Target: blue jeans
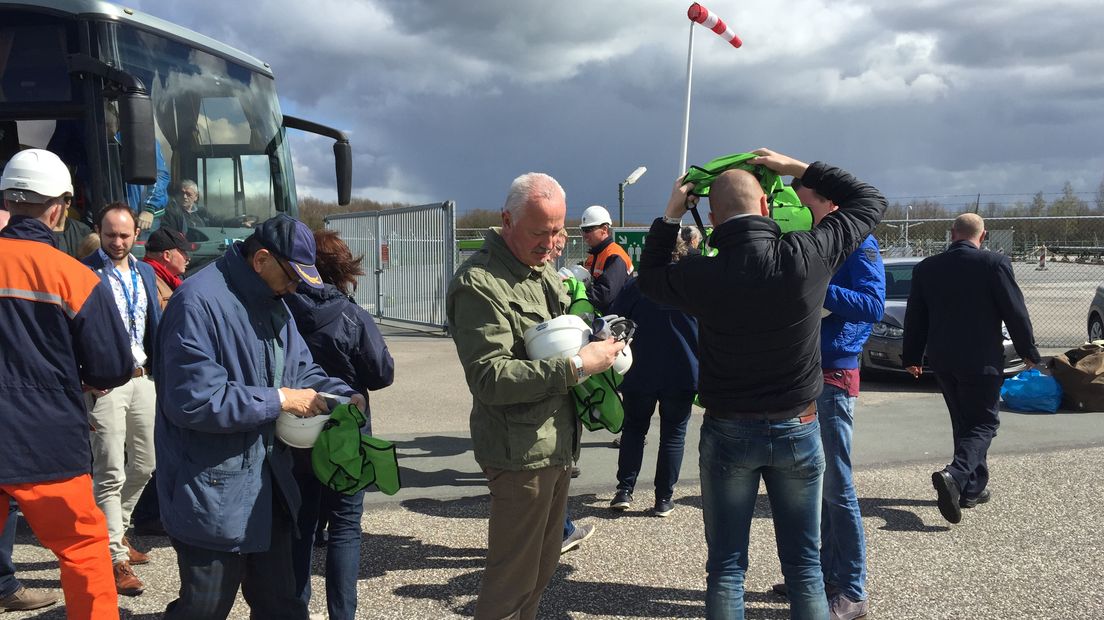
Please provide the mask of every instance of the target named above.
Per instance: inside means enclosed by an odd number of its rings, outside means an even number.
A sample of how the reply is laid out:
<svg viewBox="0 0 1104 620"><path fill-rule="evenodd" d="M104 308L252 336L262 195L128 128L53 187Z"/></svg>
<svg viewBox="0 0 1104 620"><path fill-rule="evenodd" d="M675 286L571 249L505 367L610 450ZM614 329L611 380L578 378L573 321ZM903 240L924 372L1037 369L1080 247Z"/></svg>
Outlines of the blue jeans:
<svg viewBox="0 0 1104 620"><path fill-rule="evenodd" d="M0 532L0 598L7 597L20 589L21 585L15 575L15 569L12 558L18 520L18 505L13 499L9 499L9 508L7 517Z"/></svg>
<svg viewBox="0 0 1104 620"><path fill-rule="evenodd" d="M299 538L294 541L292 551L294 566L296 593L305 604L309 602L311 595L310 579L314 539L321 510L326 510L328 517L328 543L326 547L325 585L327 597L328 617L332 620L352 620L356 614L357 597L356 588L359 571L362 532L361 523L365 490L349 495L339 493L323 485L314 473L310 460L311 449L293 449L294 472L302 498L302 504L298 516Z"/></svg>
<svg viewBox="0 0 1104 620"><path fill-rule="evenodd" d="M179 598L169 604L162 618L166 620L213 620L226 619L234 603L239 586L250 609L250 619L297 620L308 620L307 605L295 595L292 561L292 532L291 519L280 494L277 490L274 494L271 545L266 552L244 554L211 550L170 539L176 552L180 578Z"/></svg>
<svg viewBox="0 0 1104 620"><path fill-rule="evenodd" d="M799 620L824 620L829 617L820 562L819 546L822 477L825 465L819 426L816 420L803 425L795 418L778 421L720 419L706 414L702 425L699 454L705 534L708 548L707 565L706 615L708 619L742 620L744 616L744 585L751 524L761 478L765 482L774 524L778 554L789 594L791 618Z"/></svg>
<svg viewBox="0 0 1104 620"><path fill-rule="evenodd" d="M857 601L866 599L865 539L859 505L853 482L850 454L852 441L855 399L839 387L826 384L817 404L825 461L821 530L821 566L827 583L837 587L850 599Z"/></svg>
<svg viewBox="0 0 1104 620"><path fill-rule="evenodd" d="M650 421L658 402L660 421L660 440L654 485L656 500L672 498L674 485L678 482L684 451L685 436L694 396L694 391L661 389L651 392L625 391L623 395L625 416L619 452L617 477L619 490L634 491L643 457L645 439L650 426Z"/></svg>

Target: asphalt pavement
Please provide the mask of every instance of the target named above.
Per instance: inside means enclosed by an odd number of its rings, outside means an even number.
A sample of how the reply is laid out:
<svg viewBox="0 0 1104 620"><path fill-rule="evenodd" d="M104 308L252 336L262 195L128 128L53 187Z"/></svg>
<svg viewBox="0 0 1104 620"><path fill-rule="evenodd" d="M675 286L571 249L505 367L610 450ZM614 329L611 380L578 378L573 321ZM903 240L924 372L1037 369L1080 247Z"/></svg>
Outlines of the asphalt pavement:
<svg viewBox="0 0 1104 620"><path fill-rule="evenodd" d="M1104 618L1104 516L1100 511L1104 484L1097 472L1104 459L1104 413L1002 414L1002 427L990 454L992 502L967 511L961 524L951 526L938 514L929 474L947 461L951 450L950 423L934 381L901 378L886 381L865 381L857 409L853 461L866 532L871 618L906 619ZM396 362L396 385L371 396L375 433L398 443L404 488L394 497L372 492L366 501L358 618L434 619L472 616L485 553L488 500L485 483L471 455L466 425L471 401L451 341L438 335L388 328L384 330ZM666 519L650 515L658 427L652 429L633 509L621 515L610 510L617 453L607 432L587 433L583 439L582 476L573 482L570 511L574 519L597 526L594 536L566 555L542 602L539 618L691 618L704 616L705 547L696 459L701 410L694 410L674 513ZM766 496L761 493L753 522L747 588L748 618L788 618L785 600L770 593L770 585L781 579ZM143 596L119 599L124 618L157 618L179 588L173 551L165 538L137 537L133 542L150 552L152 563L134 569L148 586ZM18 576L27 587L59 589L57 566L50 553L38 546L24 523L14 552ZM325 614L325 594L320 553L316 555L311 611ZM5 614L11 618L65 618L61 605L35 612ZM231 618L248 618L248 610L240 596Z"/></svg>

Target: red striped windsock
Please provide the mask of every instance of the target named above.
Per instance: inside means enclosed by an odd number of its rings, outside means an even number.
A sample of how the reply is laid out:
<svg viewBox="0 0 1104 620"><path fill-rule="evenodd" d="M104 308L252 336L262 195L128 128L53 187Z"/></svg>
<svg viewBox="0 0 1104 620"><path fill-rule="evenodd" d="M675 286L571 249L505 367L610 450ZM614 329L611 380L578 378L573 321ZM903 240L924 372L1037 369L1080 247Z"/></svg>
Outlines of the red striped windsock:
<svg viewBox="0 0 1104 620"><path fill-rule="evenodd" d="M694 3L689 8L687 14L689 19L710 29L730 43L734 47L738 48L742 46L742 42L738 36L717 15L711 12L705 7L698 3Z"/></svg>

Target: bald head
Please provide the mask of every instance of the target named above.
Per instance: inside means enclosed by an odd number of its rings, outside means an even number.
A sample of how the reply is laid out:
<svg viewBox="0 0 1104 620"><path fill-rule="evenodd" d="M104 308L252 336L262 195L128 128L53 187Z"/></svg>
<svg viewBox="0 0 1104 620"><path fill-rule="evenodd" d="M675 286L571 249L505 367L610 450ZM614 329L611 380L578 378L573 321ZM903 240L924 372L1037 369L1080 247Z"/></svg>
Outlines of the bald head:
<svg viewBox="0 0 1104 620"><path fill-rule="evenodd" d="M952 227L952 241L967 240L972 242L980 247L981 239L984 232L984 221L979 215L971 213L965 213L958 216L954 221Z"/></svg>
<svg viewBox="0 0 1104 620"><path fill-rule="evenodd" d="M722 172L712 183L709 195L711 215L716 226L734 216L744 214L762 215L766 204L764 193L757 179L750 173L743 170L733 169Z"/></svg>

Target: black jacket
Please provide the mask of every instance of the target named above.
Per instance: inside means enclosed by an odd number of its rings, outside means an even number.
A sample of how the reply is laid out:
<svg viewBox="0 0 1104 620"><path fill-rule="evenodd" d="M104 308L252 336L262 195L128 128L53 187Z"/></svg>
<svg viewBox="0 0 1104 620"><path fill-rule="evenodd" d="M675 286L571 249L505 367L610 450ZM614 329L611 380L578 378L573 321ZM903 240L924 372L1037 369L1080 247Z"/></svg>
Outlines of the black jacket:
<svg viewBox="0 0 1104 620"><path fill-rule="evenodd" d="M880 221L887 203L878 190L840 169L817 162L809 167L801 181L841 207L826 217L811 231L782 234L777 224L769 218L753 215L731 219L716 227L710 244L719 250L715 257L689 256L675 264L668 264L679 227L656 219L645 242L639 268L639 284L644 294L660 302L675 305L699 320L700 369L698 387L702 404L707 408L727 412L777 412L802 407L816 399L822 389L819 341L822 308L831 276Z"/></svg>
<svg viewBox="0 0 1104 620"><path fill-rule="evenodd" d="M944 252L924 260L915 267L906 312L902 361L907 366L920 365L926 346L929 365L933 370L972 374L999 375L1003 373L1004 350L1001 321L1007 326L1016 350L1022 358L1036 362L1040 360L1023 295L1015 281L1009 258L999 253L979 249L968 241L956 241Z"/></svg>
<svg viewBox="0 0 1104 620"><path fill-rule="evenodd" d="M296 294L287 296L285 300L295 319L299 331L306 342L314 360L329 376L343 380L354 389L366 395L369 390L376 390L392 385L394 373L394 363L382 336L371 315L332 285L327 284L321 291L301 285Z"/></svg>

